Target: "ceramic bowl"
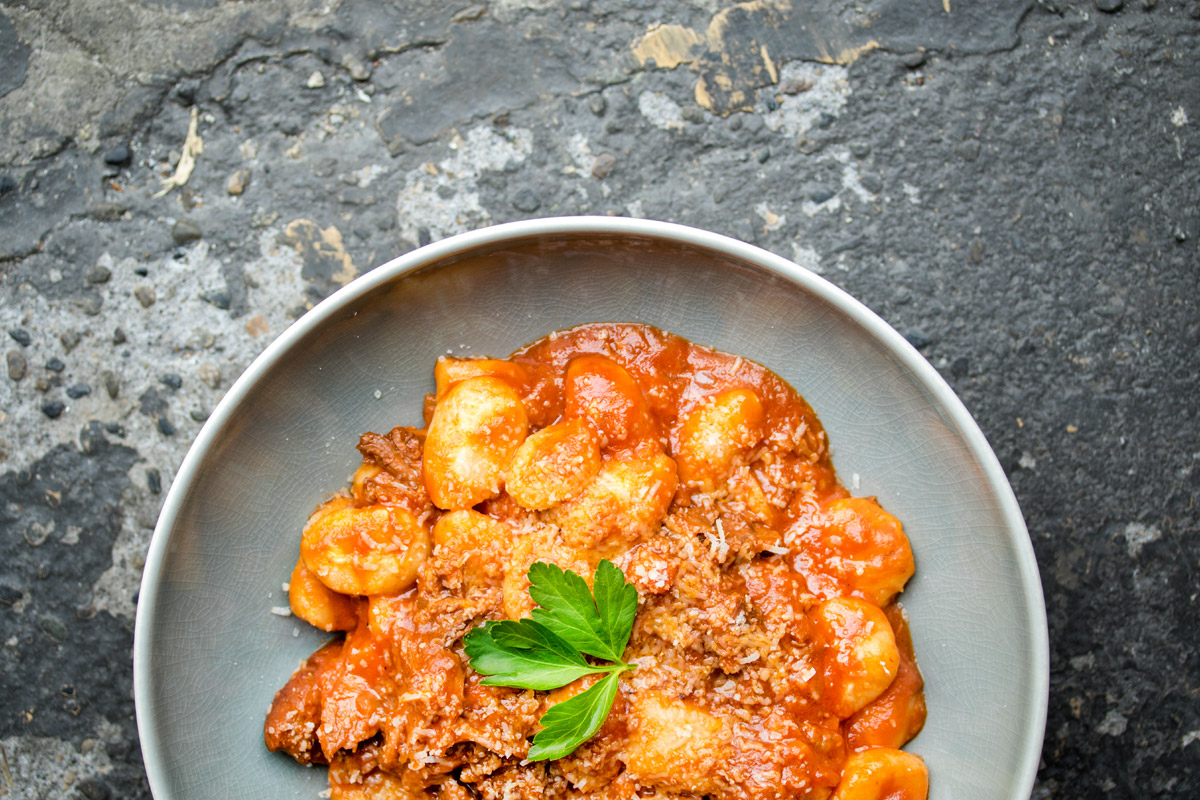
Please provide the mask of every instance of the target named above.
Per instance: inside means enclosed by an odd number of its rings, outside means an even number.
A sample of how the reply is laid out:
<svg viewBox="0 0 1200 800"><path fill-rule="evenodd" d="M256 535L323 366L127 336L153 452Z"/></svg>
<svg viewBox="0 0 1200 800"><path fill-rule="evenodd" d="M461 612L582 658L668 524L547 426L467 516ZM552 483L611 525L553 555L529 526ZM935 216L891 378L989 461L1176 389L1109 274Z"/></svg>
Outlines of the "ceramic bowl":
<svg viewBox="0 0 1200 800"><path fill-rule="evenodd" d="M288 605L282 588L295 562L302 524L316 504L347 481L361 458L354 447L361 433L421 422L422 397L433 388L433 363L441 353L503 355L551 331L594 321L643 322L766 365L792 384L812 405L829 433L836 469L856 495L874 495L906 524L918 570L903 596L927 690L928 723L909 747L929 763L933 799L1024 800L1030 793L1041 747L1048 691L1047 626L1037 567L1019 507L994 453L959 399L920 354L875 314L824 279L764 250L710 232L645 220L576 217L503 224L430 244L369 272L318 305L273 342L229 390L191 447L168 494L148 552L136 621L134 679L140 738L150 784L157 800L202 800L233 797L314 798L327 787L324 769L307 769L263 747L262 723L274 693L327 635L270 610Z"/></svg>

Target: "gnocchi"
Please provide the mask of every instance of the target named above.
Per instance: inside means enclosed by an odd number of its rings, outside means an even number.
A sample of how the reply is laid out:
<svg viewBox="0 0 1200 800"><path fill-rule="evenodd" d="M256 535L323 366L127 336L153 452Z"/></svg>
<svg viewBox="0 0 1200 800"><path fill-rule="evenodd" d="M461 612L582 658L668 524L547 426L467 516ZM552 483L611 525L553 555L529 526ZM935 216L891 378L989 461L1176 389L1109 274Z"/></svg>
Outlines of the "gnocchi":
<svg viewBox="0 0 1200 800"><path fill-rule="evenodd" d="M629 733L621 758L630 774L641 784L700 794L716 791L721 787L717 767L726 753L731 737L731 724L695 704L672 698L658 692L646 692L634 701L630 710Z"/></svg>
<svg viewBox="0 0 1200 800"><path fill-rule="evenodd" d="M507 492L523 507L532 510L546 510L579 494L593 481L601 467L601 454L597 437L588 424L580 419L569 419L548 426L529 436L517 449L508 467Z"/></svg>
<svg viewBox="0 0 1200 800"><path fill-rule="evenodd" d="M833 598L822 603L815 609L814 623L824 647L823 662L828 705L841 718L849 717L880 696L894 680L901 661L892 628L882 610L865 601L854 598Z"/></svg>
<svg viewBox="0 0 1200 800"><path fill-rule="evenodd" d="M345 490L318 506L303 527L288 594L294 615L337 637L308 660L276 696L263 729L266 745L307 764L328 764L333 800L439 800L628 797L723 800L924 800L929 779L923 761L898 749L920 731L925 719L923 684L903 610L895 601L915 569L911 546L900 522L872 499L850 497L833 470L820 421L796 391L760 365L696 345L644 325L599 323L548 336L505 358L438 359L425 407L427 426L363 434L357 446L364 459ZM530 566L545 561L591 581L601 558L614 562L638 594L621 669L604 680L613 706L576 750L552 761L531 760L531 739L543 729L545 712L580 696L601 679L594 673L546 692L484 683L463 637L486 622L531 616Z"/></svg>
<svg viewBox="0 0 1200 800"><path fill-rule="evenodd" d="M569 362L564 379L564 417L568 419L586 419L598 430L603 447L610 452L634 451L640 446L655 449L657 445L657 432L642 390L627 370L610 358L597 355L582 355Z"/></svg>
<svg viewBox="0 0 1200 800"><path fill-rule="evenodd" d="M451 588L475 588L498 583L503 574L497 555L506 547L508 536L505 527L495 519L475 511L467 509L449 512L440 517L433 528L433 561Z"/></svg>
<svg viewBox="0 0 1200 800"><path fill-rule="evenodd" d="M436 407L424 447L423 464L424 483L432 502L439 508L449 510L469 508L500 493L505 470L514 453L526 438L528 424L527 414L518 393L503 380L490 376L476 376L451 386Z"/></svg>
<svg viewBox="0 0 1200 800"><path fill-rule="evenodd" d="M684 420L677 448L680 480L686 486L710 492L728 475L735 455L752 447L761 437L761 426L764 412L761 402L753 391L739 388L725 392L710 398Z"/></svg>
<svg viewBox="0 0 1200 800"><path fill-rule="evenodd" d="M551 510L546 518L560 528L564 541L573 547L602 548L604 544L620 536L624 547L637 542L655 530L664 518L677 487L678 479L674 461L663 453L650 458L626 460L611 459L600 468L595 478L578 497Z"/></svg>
<svg viewBox="0 0 1200 800"><path fill-rule="evenodd" d="M328 632L351 630L357 623L357 603L353 598L330 589L305 565L303 558L299 557L288 582L289 605L292 613L315 627Z"/></svg>
<svg viewBox="0 0 1200 800"><path fill-rule="evenodd" d="M915 566L911 547L899 521L870 498L839 497L830 501L812 518L801 520L802 532L796 537L803 547L799 568L810 577L810 584L823 596L846 594L859 597L881 607L888 604L903 588L914 572Z"/></svg>
<svg viewBox="0 0 1200 800"><path fill-rule="evenodd" d="M896 749L880 747L856 753L847 760L841 780L831 800L925 800L928 792L928 771L923 761L917 756Z"/></svg>
<svg viewBox="0 0 1200 800"><path fill-rule="evenodd" d="M845 721L844 727L847 747L855 751L875 747L899 748L918 734L923 726L927 713L923 690L923 680L917 665L906 615L899 605L890 605L884 612L892 626L900 656L896 677L884 692Z"/></svg>
<svg viewBox="0 0 1200 800"><path fill-rule="evenodd" d="M453 385L468 379L483 376L490 376L502 379L515 389L521 389L529 383L530 377L527 370L514 362L496 359L460 359L443 356L436 361L435 372L436 399L440 401Z"/></svg>
<svg viewBox="0 0 1200 800"><path fill-rule="evenodd" d="M301 556L303 564L320 582L333 591L352 596L396 593L411 585L428 554L429 540L427 531L411 513L399 508L382 506L354 507L339 503L336 509L318 516L305 527L301 539Z"/></svg>

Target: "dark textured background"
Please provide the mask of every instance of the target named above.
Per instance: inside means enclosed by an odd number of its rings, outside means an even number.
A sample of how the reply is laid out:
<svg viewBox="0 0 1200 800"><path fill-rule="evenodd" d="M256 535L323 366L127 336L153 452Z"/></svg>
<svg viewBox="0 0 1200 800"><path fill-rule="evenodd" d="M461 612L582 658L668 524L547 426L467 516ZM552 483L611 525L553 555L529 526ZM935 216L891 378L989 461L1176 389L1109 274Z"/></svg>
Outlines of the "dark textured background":
<svg viewBox="0 0 1200 800"><path fill-rule="evenodd" d="M1200 2L884 0L793 2L550 0L253 3L212 0L7 0L0 4L0 323L5 361L0 396L0 797L147 798L130 691L131 629L141 562L163 493L208 411L248 362L297 315L356 274L427 241L495 222L542 215L616 213L683 222L748 240L818 271L860 298L910 339L964 397L1005 466L1027 518L1048 599L1052 660L1049 718L1036 797L1200 796L1197 591L1197 348L1200 343ZM187 185L153 197L180 157L192 108L203 147Z"/></svg>

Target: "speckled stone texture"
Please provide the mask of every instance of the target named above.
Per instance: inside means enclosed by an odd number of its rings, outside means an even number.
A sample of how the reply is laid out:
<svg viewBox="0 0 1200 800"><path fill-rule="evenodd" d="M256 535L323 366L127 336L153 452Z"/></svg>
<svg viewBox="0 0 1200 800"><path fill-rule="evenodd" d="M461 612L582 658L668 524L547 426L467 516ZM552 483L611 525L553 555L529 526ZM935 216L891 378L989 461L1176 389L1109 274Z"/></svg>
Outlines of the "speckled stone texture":
<svg viewBox="0 0 1200 800"><path fill-rule="evenodd" d="M495 222L544 215L611 213L678 221L745 239L814 269L866 302L916 345L964 398L1004 464L1026 515L1045 586L1052 644L1051 704L1036 798L1199 795L1197 460L1200 327L1200 2L994 2L985 13L957 0L764 3L586 0L235 3L216 0L45 0L0 5L0 606L0 795L19 798L147 798L130 691L131 631L141 564L163 493L208 412L248 362L306 308L362 272L422 243ZM188 178L162 195L164 177Z"/></svg>

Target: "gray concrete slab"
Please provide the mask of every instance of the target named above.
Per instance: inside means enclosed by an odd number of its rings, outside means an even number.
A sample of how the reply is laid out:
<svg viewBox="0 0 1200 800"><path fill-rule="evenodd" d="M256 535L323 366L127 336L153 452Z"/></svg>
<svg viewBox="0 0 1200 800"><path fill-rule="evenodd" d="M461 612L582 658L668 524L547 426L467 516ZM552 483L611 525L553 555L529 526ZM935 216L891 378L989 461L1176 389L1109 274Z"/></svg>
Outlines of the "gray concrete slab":
<svg viewBox="0 0 1200 800"><path fill-rule="evenodd" d="M818 271L864 301L909 338L960 393L1004 463L1029 522L1047 597L1052 643L1051 709L1036 797L1200 794L1197 592L1197 385L1200 338L1200 2L1007 0L984 7L952 0L774 3L584 0L221 2L217 0L34 0L0 5L0 328L6 367L0 383L0 794L22 798L147 798L129 687L131 630L142 558L164 491L208 412L247 363L305 309L356 275L420 244L486 224L549 214L613 213L683 222L751 241ZM163 194L167 177L188 178Z"/></svg>

